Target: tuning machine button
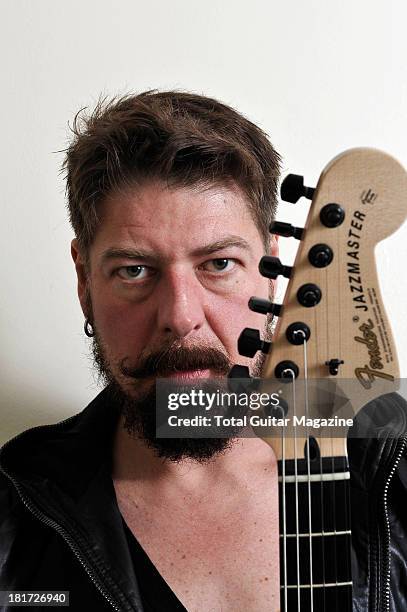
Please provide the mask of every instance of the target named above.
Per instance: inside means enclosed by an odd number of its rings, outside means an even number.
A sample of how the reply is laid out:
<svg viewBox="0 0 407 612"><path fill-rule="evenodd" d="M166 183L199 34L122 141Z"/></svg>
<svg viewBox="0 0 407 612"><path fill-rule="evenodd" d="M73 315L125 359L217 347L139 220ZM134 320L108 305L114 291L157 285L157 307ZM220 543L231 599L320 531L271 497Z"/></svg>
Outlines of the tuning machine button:
<svg viewBox="0 0 407 612"><path fill-rule="evenodd" d="M308 283L303 285L298 289L297 294L297 298L300 304L306 307L314 307L320 302L322 295L320 288L316 285L312 283Z"/></svg>
<svg viewBox="0 0 407 612"><path fill-rule="evenodd" d="M328 245L320 243L313 246L310 250L308 254L308 258L311 264L316 267L321 268L328 266L332 262L333 258L333 251Z"/></svg>
<svg viewBox="0 0 407 612"><path fill-rule="evenodd" d="M259 264L259 270L262 275L268 278L272 279L276 279L280 275L289 278L291 274L292 270L292 266L284 266L281 262L279 258L271 256L263 256Z"/></svg>
<svg viewBox="0 0 407 612"><path fill-rule="evenodd" d="M249 391L253 380L250 375L248 367L236 364L231 369L228 374L228 388L230 392L239 393L245 393Z"/></svg>
<svg viewBox="0 0 407 612"><path fill-rule="evenodd" d="M228 378L247 379L251 379L250 373L249 372L249 368L246 366L235 364L231 369L228 374Z"/></svg>
<svg viewBox="0 0 407 612"><path fill-rule="evenodd" d="M257 329L249 328L245 328L241 333L238 340L238 350L240 355L247 357L253 357L259 349L264 353L268 353L270 349L271 343L261 340L259 331Z"/></svg>
<svg viewBox="0 0 407 612"><path fill-rule="evenodd" d="M294 174L289 174L283 181L281 185L280 191L281 197L284 201L295 203L303 196L312 200L315 190L316 189L304 186L304 181L303 176L298 175Z"/></svg>
<svg viewBox="0 0 407 612"><path fill-rule="evenodd" d="M249 309L255 312L262 314L266 314L270 313L276 316L280 316L282 309L282 305L273 303L271 301L260 298L255 297L251 297L248 303Z"/></svg>
<svg viewBox="0 0 407 612"><path fill-rule="evenodd" d="M322 208L320 212L320 217L321 223L327 227L332 228L337 227L343 223L345 216L345 212L343 208L339 205L335 203L329 203Z"/></svg>
<svg viewBox="0 0 407 612"><path fill-rule="evenodd" d="M248 367L236 364L231 369L228 374L228 386L229 390L234 392L241 393L249 393L255 390L259 387L260 383L260 379L255 377L251 377Z"/></svg>
<svg viewBox="0 0 407 612"><path fill-rule="evenodd" d="M277 221L270 223L269 229L270 233L284 237L293 237L299 240L301 240L303 234L304 228L296 227L288 223Z"/></svg>

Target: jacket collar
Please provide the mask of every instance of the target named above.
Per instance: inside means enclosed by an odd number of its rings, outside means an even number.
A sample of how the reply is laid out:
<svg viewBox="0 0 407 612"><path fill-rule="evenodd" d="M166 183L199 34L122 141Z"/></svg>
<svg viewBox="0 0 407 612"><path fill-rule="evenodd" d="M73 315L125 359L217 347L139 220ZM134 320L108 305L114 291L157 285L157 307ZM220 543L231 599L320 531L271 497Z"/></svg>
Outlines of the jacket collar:
<svg viewBox="0 0 407 612"><path fill-rule="evenodd" d="M95 563L98 573L109 577L117 586L114 590L123 610L142 610L137 584L111 476L112 442L120 413L114 403L110 388L106 387L83 411L59 423L36 427L25 431L8 442L0 450L0 467L12 480L30 501L46 516L66 529L82 550L85 557Z"/></svg>

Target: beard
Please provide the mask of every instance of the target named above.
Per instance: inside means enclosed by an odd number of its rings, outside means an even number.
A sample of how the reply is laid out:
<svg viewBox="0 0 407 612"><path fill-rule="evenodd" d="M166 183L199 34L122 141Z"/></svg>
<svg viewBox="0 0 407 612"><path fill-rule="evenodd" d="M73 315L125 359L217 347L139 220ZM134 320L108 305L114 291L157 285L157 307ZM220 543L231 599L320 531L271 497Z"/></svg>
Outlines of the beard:
<svg viewBox="0 0 407 612"><path fill-rule="evenodd" d="M92 316L88 316L94 332L91 347L94 365L100 381L109 386L109 390L115 407L123 418L123 426L130 437L139 439L159 457L176 463L189 458L200 463L204 463L227 451L233 445L235 438L228 437L170 438L157 438L156 408L157 404L156 386L150 379L161 378L178 372L209 369L216 376L227 376L233 364L227 352L218 347L201 343L187 346L183 341L175 340L156 351L147 354L143 351L139 357L137 365L133 367L127 365L128 357L121 360L113 367L107 356L108 353ZM260 375L266 356L260 353L253 361L250 370L252 377ZM90 296L88 302L88 313L92 313ZM267 331L266 339L270 337L272 331ZM114 374L115 369L121 376Z"/></svg>

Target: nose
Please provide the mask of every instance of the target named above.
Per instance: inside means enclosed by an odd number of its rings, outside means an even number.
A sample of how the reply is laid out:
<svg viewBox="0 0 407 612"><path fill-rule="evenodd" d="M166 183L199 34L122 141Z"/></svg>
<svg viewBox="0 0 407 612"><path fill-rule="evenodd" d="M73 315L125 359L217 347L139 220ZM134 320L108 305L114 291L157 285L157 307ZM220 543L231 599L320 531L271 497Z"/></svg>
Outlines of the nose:
<svg viewBox="0 0 407 612"><path fill-rule="evenodd" d="M160 282L161 287L158 297L159 302L158 309L158 327L160 332L168 335L170 334L176 338L181 339L186 338L191 332L199 330L203 325L205 318L203 300L202 287L199 282L193 274L189 275L180 271L168 273Z"/></svg>

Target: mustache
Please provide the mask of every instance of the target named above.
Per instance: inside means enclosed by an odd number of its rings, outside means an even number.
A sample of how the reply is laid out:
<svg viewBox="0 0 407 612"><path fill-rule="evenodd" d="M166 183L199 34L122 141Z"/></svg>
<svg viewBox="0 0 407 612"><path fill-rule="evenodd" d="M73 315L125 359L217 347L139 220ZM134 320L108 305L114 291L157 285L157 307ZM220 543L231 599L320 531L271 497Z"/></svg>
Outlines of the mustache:
<svg viewBox="0 0 407 612"><path fill-rule="evenodd" d="M227 375L232 366L232 362L227 355L215 347L201 346L182 347L172 345L165 349L152 353L141 360L137 367L129 367L125 365L126 358L122 360L119 367L122 374L128 377L139 379L155 376L165 377L165 375L173 373L191 370L199 370L210 369L218 374Z"/></svg>

